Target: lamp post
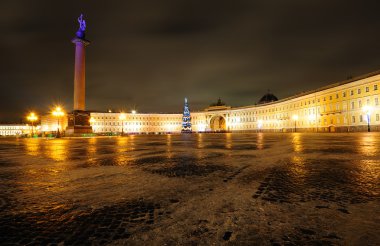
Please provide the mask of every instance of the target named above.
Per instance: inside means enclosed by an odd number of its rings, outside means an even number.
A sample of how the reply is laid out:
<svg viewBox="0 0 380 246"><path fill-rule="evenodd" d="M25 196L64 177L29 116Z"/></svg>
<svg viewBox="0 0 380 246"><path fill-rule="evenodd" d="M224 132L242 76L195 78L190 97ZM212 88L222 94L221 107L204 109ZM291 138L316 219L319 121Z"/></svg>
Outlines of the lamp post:
<svg viewBox="0 0 380 246"><path fill-rule="evenodd" d="M297 122L299 118L298 115L293 115L292 118L294 121L294 125L295 123L294 128L294 132L296 132L297 128Z"/></svg>
<svg viewBox="0 0 380 246"><path fill-rule="evenodd" d="M372 111L372 107L368 105L367 105L363 107L362 110L365 113L367 117L367 130L368 132L372 131L370 129L370 115Z"/></svg>
<svg viewBox="0 0 380 246"><path fill-rule="evenodd" d="M38 118L34 112L32 112L27 116L27 120L31 122L32 126L32 138L34 135L34 122L38 120Z"/></svg>
<svg viewBox="0 0 380 246"><path fill-rule="evenodd" d="M258 125L257 123L258 131L259 132L261 132L261 129L263 125L263 121L262 120L258 120Z"/></svg>
<svg viewBox="0 0 380 246"><path fill-rule="evenodd" d="M119 120L121 120L122 126L121 136L123 136L124 132L124 122L126 118L125 114L123 113L121 113L119 117Z"/></svg>
<svg viewBox="0 0 380 246"><path fill-rule="evenodd" d="M59 138L60 136L60 119L65 113L63 112L61 107L57 106L53 112L52 113L53 116L56 117L57 117L57 123L58 121L57 129L57 133L56 137Z"/></svg>
<svg viewBox="0 0 380 246"><path fill-rule="evenodd" d="M92 117L90 117L89 122L91 126L93 126L96 120Z"/></svg>

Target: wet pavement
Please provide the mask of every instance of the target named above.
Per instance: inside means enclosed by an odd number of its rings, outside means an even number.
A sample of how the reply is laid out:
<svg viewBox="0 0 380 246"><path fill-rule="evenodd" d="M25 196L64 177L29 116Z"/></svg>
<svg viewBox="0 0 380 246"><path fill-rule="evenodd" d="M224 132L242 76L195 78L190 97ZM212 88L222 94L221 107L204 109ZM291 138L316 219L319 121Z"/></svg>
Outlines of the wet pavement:
<svg viewBox="0 0 380 246"><path fill-rule="evenodd" d="M380 133L312 134L301 133L283 134L218 134L144 135L72 139L0 139L0 245L142 245L211 245L306 245L380 245L380 137Z"/></svg>

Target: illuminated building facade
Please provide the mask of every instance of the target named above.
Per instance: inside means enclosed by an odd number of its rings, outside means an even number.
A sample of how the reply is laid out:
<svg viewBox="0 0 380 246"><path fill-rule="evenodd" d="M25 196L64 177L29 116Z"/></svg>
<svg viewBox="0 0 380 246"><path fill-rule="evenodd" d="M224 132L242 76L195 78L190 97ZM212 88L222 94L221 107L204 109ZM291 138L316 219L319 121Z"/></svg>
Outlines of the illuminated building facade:
<svg viewBox="0 0 380 246"><path fill-rule="evenodd" d="M45 133L52 133L57 132L58 127L59 129L59 131L62 132L67 128L68 124L68 117L62 117L58 118L52 115L52 114L49 114L41 116L41 131Z"/></svg>
<svg viewBox="0 0 380 246"><path fill-rule="evenodd" d="M170 133L181 132L182 126L182 114L151 114L129 113L124 113L125 117L123 120L120 120L121 113L102 113L93 112L91 115L91 123L94 133L121 133L122 131L126 133Z"/></svg>
<svg viewBox="0 0 380 246"><path fill-rule="evenodd" d="M256 132L261 131L284 132L300 131L327 132L367 131L369 124L371 131L380 131L380 109L379 100L380 71L334 84L287 98L275 101L272 96L267 100L271 101L249 106L232 108L224 105L216 105L199 112L191 112L191 123L193 132L203 132L207 131L216 132L230 131L235 132ZM123 129L125 133L181 133L182 114L132 114L126 114ZM96 133L121 132L122 128L118 113L91 113L93 131Z"/></svg>
<svg viewBox="0 0 380 246"><path fill-rule="evenodd" d="M32 126L27 124L4 124L0 125L0 136L17 136L28 135L32 133ZM35 132L37 129L38 131L40 127L38 126L34 128Z"/></svg>

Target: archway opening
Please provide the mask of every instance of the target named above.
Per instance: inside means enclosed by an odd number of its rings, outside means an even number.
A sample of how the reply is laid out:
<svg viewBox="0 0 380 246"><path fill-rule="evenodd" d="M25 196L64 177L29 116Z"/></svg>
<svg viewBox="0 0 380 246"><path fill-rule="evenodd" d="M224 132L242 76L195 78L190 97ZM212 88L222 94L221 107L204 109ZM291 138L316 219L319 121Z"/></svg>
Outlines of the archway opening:
<svg viewBox="0 0 380 246"><path fill-rule="evenodd" d="M217 132L221 132L226 131L226 121L224 117L220 116L214 116L210 121L210 127L212 131Z"/></svg>

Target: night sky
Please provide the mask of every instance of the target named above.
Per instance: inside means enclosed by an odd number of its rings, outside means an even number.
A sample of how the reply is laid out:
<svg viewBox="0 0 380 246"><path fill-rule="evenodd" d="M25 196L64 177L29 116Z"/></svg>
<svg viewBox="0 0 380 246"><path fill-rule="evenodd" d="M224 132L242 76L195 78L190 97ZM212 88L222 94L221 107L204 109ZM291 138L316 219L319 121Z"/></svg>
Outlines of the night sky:
<svg viewBox="0 0 380 246"><path fill-rule="evenodd" d="M72 109L73 93L74 45L70 42L78 28L77 17L83 12L87 23L86 38L93 42L87 49L86 108L90 110L105 110L109 108L128 111L135 107L140 112L182 112L183 98L188 96L191 110L201 110L220 97L230 106L253 105L268 89L280 99L335 82L380 69L380 7L377 1L307 1L303 0L271 1L236 0L202 1L161 0L157 1L54 1L6 0L0 3L0 122L19 121L30 109L40 113L49 112L49 107L56 103L62 104L68 111Z"/></svg>

